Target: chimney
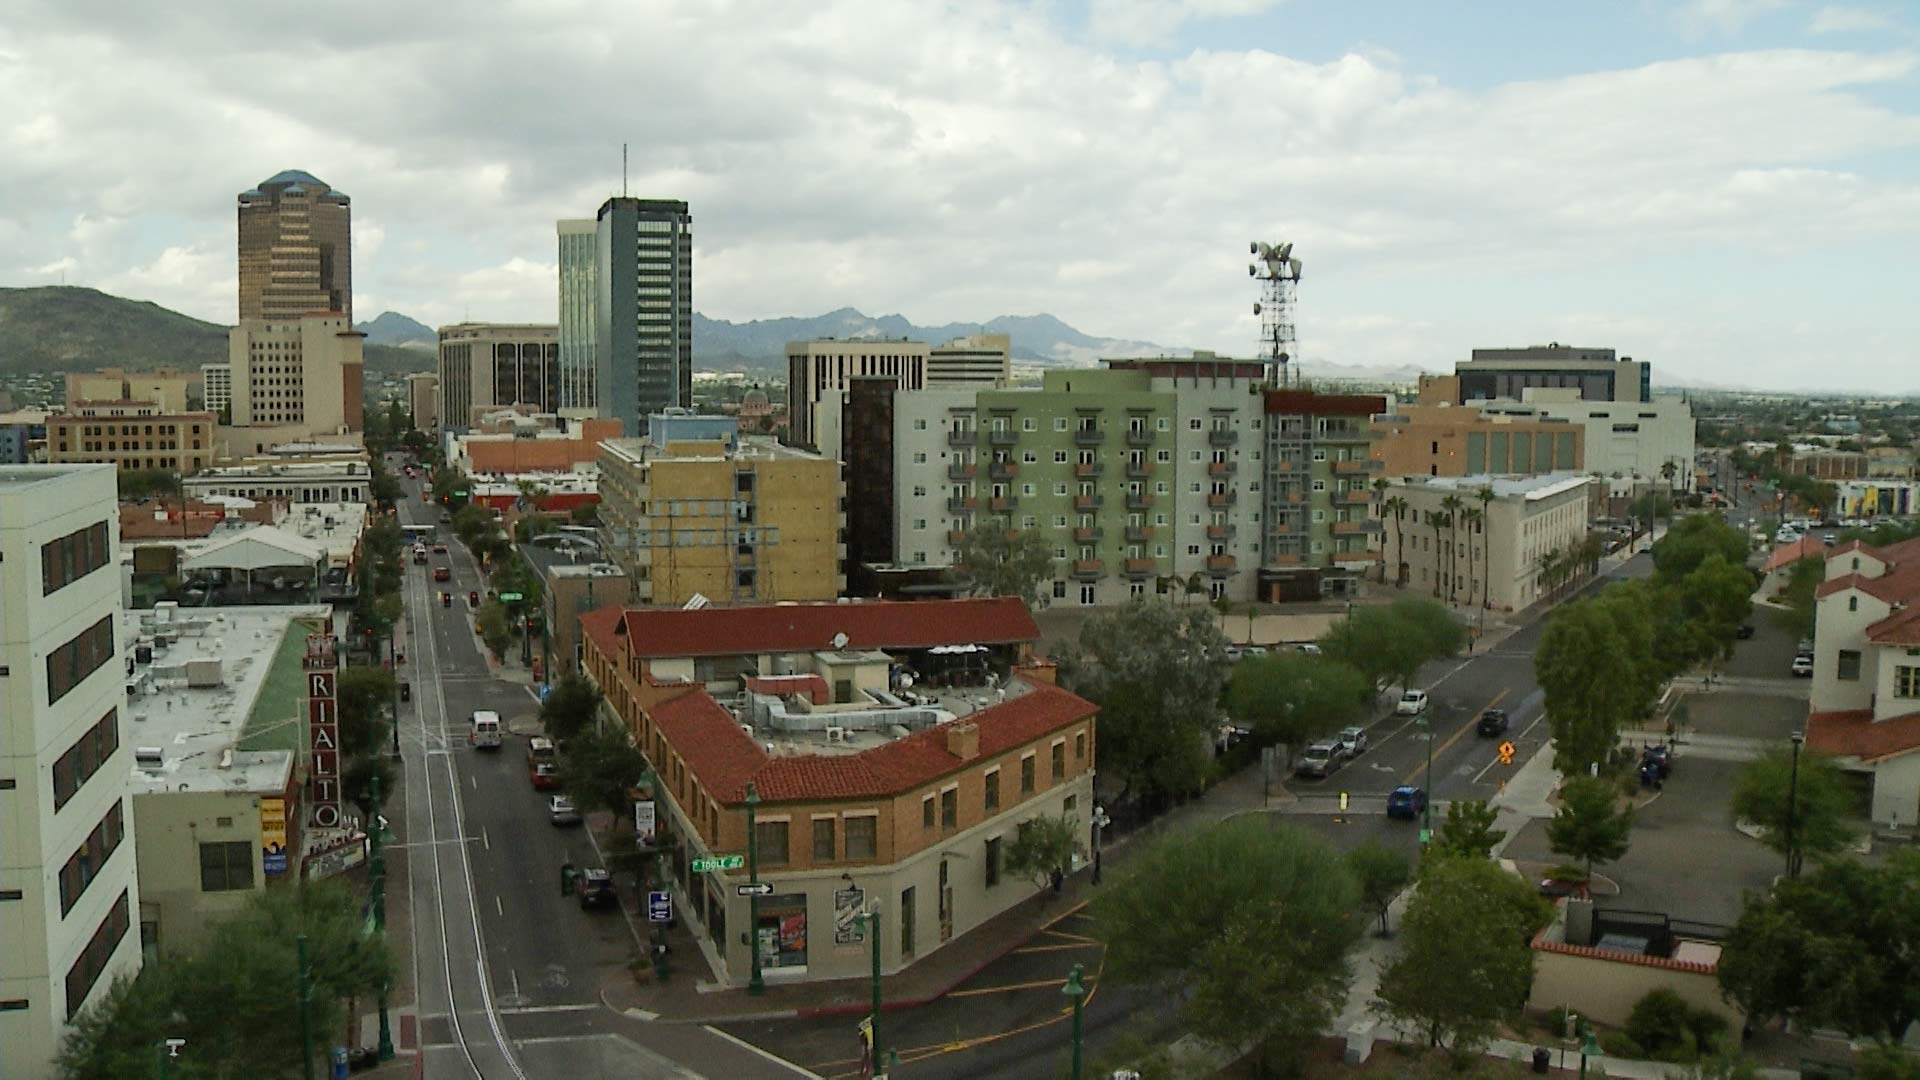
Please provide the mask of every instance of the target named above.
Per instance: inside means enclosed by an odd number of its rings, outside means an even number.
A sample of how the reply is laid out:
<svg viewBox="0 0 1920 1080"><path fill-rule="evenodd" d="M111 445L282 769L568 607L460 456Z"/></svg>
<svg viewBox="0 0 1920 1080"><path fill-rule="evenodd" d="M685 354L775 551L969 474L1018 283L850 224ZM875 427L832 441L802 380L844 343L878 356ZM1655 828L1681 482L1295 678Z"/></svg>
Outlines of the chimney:
<svg viewBox="0 0 1920 1080"><path fill-rule="evenodd" d="M977 725L970 723L953 723L948 726L946 733L946 744L949 752L964 761L969 761L979 756L979 734Z"/></svg>

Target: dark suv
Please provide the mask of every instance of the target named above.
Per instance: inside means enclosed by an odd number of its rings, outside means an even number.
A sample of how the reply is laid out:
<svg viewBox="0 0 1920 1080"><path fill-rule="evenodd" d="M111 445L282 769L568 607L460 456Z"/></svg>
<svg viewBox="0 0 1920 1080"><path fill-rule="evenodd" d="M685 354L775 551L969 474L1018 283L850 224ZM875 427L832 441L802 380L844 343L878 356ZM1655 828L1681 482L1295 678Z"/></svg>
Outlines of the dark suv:
<svg viewBox="0 0 1920 1080"><path fill-rule="evenodd" d="M600 868L588 868L581 872L576 879L576 888L581 908L585 908L616 905L617 893L612 879L608 871Z"/></svg>
<svg viewBox="0 0 1920 1080"><path fill-rule="evenodd" d="M1482 737L1498 737L1505 734L1509 729L1510 723L1508 715L1503 709L1487 709L1481 715L1477 724L1477 734Z"/></svg>

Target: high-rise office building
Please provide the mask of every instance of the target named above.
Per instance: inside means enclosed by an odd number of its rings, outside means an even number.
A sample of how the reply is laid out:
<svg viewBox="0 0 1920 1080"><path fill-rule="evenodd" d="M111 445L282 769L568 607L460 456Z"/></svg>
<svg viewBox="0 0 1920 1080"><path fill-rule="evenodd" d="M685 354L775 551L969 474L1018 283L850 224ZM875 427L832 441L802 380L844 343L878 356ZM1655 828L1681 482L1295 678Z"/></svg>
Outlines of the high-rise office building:
<svg viewBox="0 0 1920 1080"><path fill-rule="evenodd" d="M620 419L628 435L645 434L650 416L692 403L692 285L691 217L686 201L618 197L609 199L597 213L595 238L594 323L595 384L599 415Z"/></svg>
<svg viewBox="0 0 1920 1080"><path fill-rule="evenodd" d="M352 320L352 292L350 237L350 198L306 172L287 169L238 195L239 320L291 321L316 312L335 312Z"/></svg>
<svg viewBox="0 0 1920 1080"><path fill-rule="evenodd" d="M570 219L557 222L559 303L560 413L578 418L597 414L598 397L595 391L595 343L596 221L591 219Z"/></svg>
<svg viewBox="0 0 1920 1080"><path fill-rule="evenodd" d="M557 412L561 399L561 373L559 328L551 324L464 323L440 328L438 386L441 422L448 430L467 431L472 425L475 411L525 403L541 413Z"/></svg>
<svg viewBox="0 0 1920 1080"><path fill-rule="evenodd" d="M233 377L231 365L224 363L201 364L203 408L218 415L232 406Z"/></svg>
<svg viewBox="0 0 1920 1080"><path fill-rule="evenodd" d="M313 314L285 322L244 320L229 332L229 368L231 383L231 431L224 429L227 452L241 455L261 453L274 444L361 431L363 416L362 405L365 333L354 329L348 316L337 314Z"/></svg>
<svg viewBox="0 0 1920 1080"><path fill-rule="evenodd" d="M0 466L0 612L0 725L0 961L0 1075L12 1080L49 1080L59 1074L53 1060L73 1018L104 995L117 976L134 974L141 965L140 898L136 881L131 793L132 753L123 739L128 664L117 623L121 604L116 472L113 465Z"/></svg>

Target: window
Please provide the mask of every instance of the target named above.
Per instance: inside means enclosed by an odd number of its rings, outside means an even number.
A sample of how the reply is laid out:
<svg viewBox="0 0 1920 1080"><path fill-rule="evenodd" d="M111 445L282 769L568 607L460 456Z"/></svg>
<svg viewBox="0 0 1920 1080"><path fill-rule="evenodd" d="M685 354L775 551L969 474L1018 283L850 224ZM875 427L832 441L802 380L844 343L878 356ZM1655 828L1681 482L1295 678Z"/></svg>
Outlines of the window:
<svg viewBox="0 0 1920 1080"><path fill-rule="evenodd" d="M915 497L925 497L927 493L927 488L923 485L914 485L912 492Z"/></svg>
<svg viewBox="0 0 1920 1080"><path fill-rule="evenodd" d="M1897 666L1894 673L1894 697L1904 699L1920 698L1920 667L1906 666Z"/></svg>
<svg viewBox="0 0 1920 1080"><path fill-rule="evenodd" d="M1026 432L1032 432L1037 430L1036 420L1032 417L1026 417L1022 419L1022 430Z"/></svg>
<svg viewBox="0 0 1920 1080"><path fill-rule="evenodd" d="M1066 771L1066 749L1064 741L1051 744L1051 765L1052 779L1057 782L1065 779Z"/></svg>
<svg viewBox="0 0 1920 1080"><path fill-rule="evenodd" d="M1055 450L1054 459L1055 464L1066 464L1068 461L1068 455L1066 451L1062 450Z"/></svg>
<svg viewBox="0 0 1920 1080"><path fill-rule="evenodd" d="M1086 755L1087 743L1087 733L1083 731L1075 734L1075 747L1074 754L1076 761L1083 761Z"/></svg>
<svg viewBox="0 0 1920 1080"><path fill-rule="evenodd" d="M98 771L119 747L117 708L111 708L89 731L85 733L56 760L53 770L54 808L58 812L93 774Z"/></svg>
<svg viewBox="0 0 1920 1080"><path fill-rule="evenodd" d="M1063 814L1071 816L1077 811L1077 795L1068 795L1063 801Z"/></svg>
<svg viewBox="0 0 1920 1080"><path fill-rule="evenodd" d="M934 798L931 794L923 798L923 828L929 830L933 829L935 822L935 815Z"/></svg>
<svg viewBox="0 0 1920 1080"><path fill-rule="evenodd" d="M1052 594L1054 599L1065 599L1067 594L1066 583L1061 580L1056 580L1052 582Z"/></svg>
<svg viewBox="0 0 1920 1080"><path fill-rule="evenodd" d="M1861 653L1856 650L1839 650L1838 655L1837 678L1851 681L1859 679L1861 666Z"/></svg>
<svg viewBox="0 0 1920 1080"><path fill-rule="evenodd" d="M46 658L49 704L56 703L89 675L114 656L113 617L109 614L67 643L54 649Z"/></svg>
<svg viewBox="0 0 1920 1080"><path fill-rule="evenodd" d="M1196 416L1189 419L1189 431L1201 431L1203 428L1202 420Z"/></svg>
<svg viewBox="0 0 1920 1080"><path fill-rule="evenodd" d="M1848 610L1855 613L1858 609L1858 595L1848 596Z"/></svg>
<svg viewBox="0 0 1920 1080"><path fill-rule="evenodd" d="M106 565L108 557L108 528L105 521L65 535L46 544L42 549L43 595L49 595Z"/></svg>
<svg viewBox="0 0 1920 1080"><path fill-rule="evenodd" d="M66 976L66 996L67 1016L69 1021L78 1013L130 926L129 897L124 890L97 929Z"/></svg>
<svg viewBox="0 0 1920 1080"><path fill-rule="evenodd" d="M1162 464L1166 464L1171 462L1172 455L1170 450L1162 449L1156 452L1156 461Z"/></svg>
<svg viewBox="0 0 1920 1080"><path fill-rule="evenodd" d="M869 860L877 857L877 816L848 817L844 821L845 843L845 856L847 860Z"/></svg>
<svg viewBox="0 0 1920 1080"><path fill-rule="evenodd" d="M1036 759L1034 754L1030 753L1021 758L1021 795L1028 795L1034 793L1036 786Z"/></svg>
<svg viewBox="0 0 1920 1080"><path fill-rule="evenodd" d="M1068 420L1063 416L1054 418L1053 430L1057 432L1064 432L1068 430Z"/></svg>
<svg viewBox="0 0 1920 1080"><path fill-rule="evenodd" d="M927 430L928 426L927 420L923 418L914 419L914 430L921 431Z"/></svg>
<svg viewBox="0 0 1920 1080"><path fill-rule="evenodd" d="M985 846L985 885L990 888L995 886L999 883L1002 857L1002 841L1000 837L994 837L987 840Z"/></svg>
<svg viewBox="0 0 1920 1080"><path fill-rule="evenodd" d="M985 811L989 813L997 811L1000 805L1000 791L999 787L1000 773L997 768L986 772L984 779L984 796L983 803Z"/></svg>
<svg viewBox="0 0 1920 1080"><path fill-rule="evenodd" d="M832 817L814 819L812 823L813 835L813 845L812 858L815 863L830 862L835 859L835 822Z"/></svg>
<svg viewBox="0 0 1920 1080"><path fill-rule="evenodd" d="M124 835L124 822L121 802L117 800L89 835L68 859L58 875L62 916L71 910L117 848Z"/></svg>
<svg viewBox="0 0 1920 1080"><path fill-rule="evenodd" d="M913 464L925 464L927 460L927 456L925 452L916 452L913 456Z"/></svg>
<svg viewBox="0 0 1920 1080"><path fill-rule="evenodd" d="M1168 418L1163 416L1155 418L1155 431L1164 432L1169 430L1169 423Z"/></svg>
<svg viewBox="0 0 1920 1080"><path fill-rule="evenodd" d="M200 844L200 861L201 887L203 892L218 892L251 889L253 885L254 845L247 841L213 842Z"/></svg>
<svg viewBox="0 0 1920 1080"><path fill-rule="evenodd" d="M759 860L762 865L780 866L789 863L789 823L785 821L760 821L755 823Z"/></svg>
<svg viewBox="0 0 1920 1080"><path fill-rule="evenodd" d="M956 830L958 821L957 806L957 788L950 788L940 793L940 813L942 830L950 832Z"/></svg>

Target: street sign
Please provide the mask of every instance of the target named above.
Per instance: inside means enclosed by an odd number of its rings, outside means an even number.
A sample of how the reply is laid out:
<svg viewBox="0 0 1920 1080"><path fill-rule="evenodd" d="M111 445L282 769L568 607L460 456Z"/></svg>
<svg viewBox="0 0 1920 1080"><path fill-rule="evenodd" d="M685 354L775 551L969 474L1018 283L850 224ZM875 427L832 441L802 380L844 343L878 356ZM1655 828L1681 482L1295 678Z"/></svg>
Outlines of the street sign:
<svg viewBox="0 0 1920 1080"><path fill-rule="evenodd" d="M504 592L499 594L498 599L503 602L518 602L524 600L524 595L520 592Z"/></svg>
<svg viewBox="0 0 1920 1080"><path fill-rule="evenodd" d="M736 854L732 855L721 855L704 858L693 859L691 865L692 872L697 873L739 869L743 867L745 861L743 856Z"/></svg>
<svg viewBox="0 0 1920 1080"><path fill-rule="evenodd" d="M741 897L768 896L773 894L773 884L766 882L746 883L736 885L736 895Z"/></svg>
<svg viewBox="0 0 1920 1080"><path fill-rule="evenodd" d="M1498 751L1500 764L1507 765L1511 764L1516 753L1516 749L1513 743L1509 741L1505 741L1499 746Z"/></svg>
<svg viewBox="0 0 1920 1080"><path fill-rule="evenodd" d="M672 905L671 894L666 891L650 891L647 896L647 912L649 921L655 923L665 923L672 921Z"/></svg>

